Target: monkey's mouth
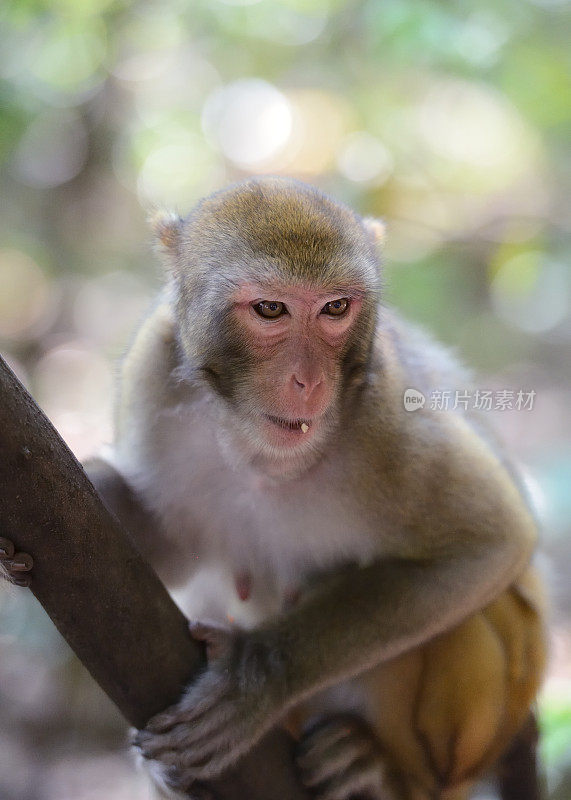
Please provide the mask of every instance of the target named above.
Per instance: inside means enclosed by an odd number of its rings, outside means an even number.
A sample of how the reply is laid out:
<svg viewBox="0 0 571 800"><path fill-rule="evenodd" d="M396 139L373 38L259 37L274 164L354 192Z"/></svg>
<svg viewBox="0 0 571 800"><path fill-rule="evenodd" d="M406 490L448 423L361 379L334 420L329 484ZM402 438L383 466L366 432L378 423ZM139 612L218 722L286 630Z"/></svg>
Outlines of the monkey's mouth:
<svg viewBox="0 0 571 800"><path fill-rule="evenodd" d="M309 420L301 419L290 420L283 418L270 415L266 417L274 424L282 429L292 431L292 432L307 433L311 426L311 422Z"/></svg>

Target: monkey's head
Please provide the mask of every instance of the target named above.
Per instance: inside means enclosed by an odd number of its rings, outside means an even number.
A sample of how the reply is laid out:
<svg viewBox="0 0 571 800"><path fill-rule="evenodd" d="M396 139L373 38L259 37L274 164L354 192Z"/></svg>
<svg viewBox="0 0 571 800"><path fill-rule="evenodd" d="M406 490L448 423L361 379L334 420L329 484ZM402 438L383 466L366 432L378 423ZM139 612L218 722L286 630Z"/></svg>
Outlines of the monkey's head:
<svg viewBox="0 0 571 800"><path fill-rule="evenodd" d="M288 179L267 177L247 180L202 200L185 220L173 215L158 215L153 222L158 244L168 266L175 307L179 340L190 369L201 374L222 399L235 433L247 442L251 455L275 462L300 460L307 463L324 449L365 378L371 354L379 289L377 245L383 230L380 222L365 220L312 187Z"/></svg>

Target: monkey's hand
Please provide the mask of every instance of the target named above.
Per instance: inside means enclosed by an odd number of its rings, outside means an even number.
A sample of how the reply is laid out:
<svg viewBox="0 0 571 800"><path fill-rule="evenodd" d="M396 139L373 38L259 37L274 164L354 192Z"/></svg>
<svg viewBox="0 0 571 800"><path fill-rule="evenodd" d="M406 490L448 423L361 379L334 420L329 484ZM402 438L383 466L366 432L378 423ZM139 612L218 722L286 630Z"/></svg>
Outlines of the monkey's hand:
<svg viewBox="0 0 571 800"><path fill-rule="evenodd" d="M178 703L152 718L145 728L137 733L134 742L144 758L160 763L165 781L177 789L188 789L194 781L214 778L248 751L277 720L285 709L285 661L278 648L272 648L254 632L231 631L199 623L191 626L192 636L206 643L209 663L202 675L189 686Z"/></svg>
<svg viewBox="0 0 571 800"><path fill-rule="evenodd" d="M26 587L30 585L31 579L29 573L33 565L33 559L29 554L21 552L16 552L13 543L6 538L0 537L0 578L5 578L12 583L19 586Z"/></svg>

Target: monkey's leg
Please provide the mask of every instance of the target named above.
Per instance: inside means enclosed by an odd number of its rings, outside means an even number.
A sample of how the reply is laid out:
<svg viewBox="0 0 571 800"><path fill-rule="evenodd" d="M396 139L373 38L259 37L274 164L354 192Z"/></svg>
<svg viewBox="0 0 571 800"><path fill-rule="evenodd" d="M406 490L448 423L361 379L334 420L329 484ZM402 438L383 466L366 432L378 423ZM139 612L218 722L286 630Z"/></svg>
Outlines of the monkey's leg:
<svg viewBox="0 0 571 800"><path fill-rule="evenodd" d="M406 798L439 798L450 800L466 796L470 786L479 775L493 767L528 718L530 708L540 685L546 661L546 634L543 617L543 600L540 582L530 568L518 582L490 605L455 628L421 647L371 671L363 676L373 699L372 708L377 710L374 725L383 749L402 777Z"/></svg>
<svg viewBox="0 0 571 800"><path fill-rule="evenodd" d="M388 800L466 800L473 782L496 763L528 718L529 710L540 684L545 663L545 630L543 620L541 586L531 569L519 582L484 610L425 645L373 669L357 679L366 700L366 717L372 725L350 726L331 708L327 712L327 695L310 700L288 722L293 733L307 715L322 714L320 726L302 737L301 775L317 792L318 800L347 800L357 798ZM365 790L358 789L361 774Z"/></svg>
<svg viewBox="0 0 571 800"><path fill-rule="evenodd" d="M535 714L532 712L529 716L527 721L500 760L497 771L500 785L500 795L503 800L539 800L542 795L541 786L537 772L537 748L539 737L539 730Z"/></svg>
<svg viewBox="0 0 571 800"><path fill-rule="evenodd" d="M21 552L16 552L13 543L6 538L0 537L0 577L5 577L12 583L19 586L26 587L30 585L31 577L29 573L33 566L33 558L29 554Z"/></svg>

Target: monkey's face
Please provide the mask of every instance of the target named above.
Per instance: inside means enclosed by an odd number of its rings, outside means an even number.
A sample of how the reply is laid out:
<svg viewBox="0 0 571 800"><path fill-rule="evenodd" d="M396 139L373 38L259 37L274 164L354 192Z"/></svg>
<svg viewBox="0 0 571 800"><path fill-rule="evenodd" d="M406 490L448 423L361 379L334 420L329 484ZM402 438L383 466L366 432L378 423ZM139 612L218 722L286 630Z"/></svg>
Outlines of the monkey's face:
<svg viewBox="0 0 571 800"><path fill-rule="evenodd" d="M279 283L249 283L240 287L231 298L230 327L243 354L243 379L234 383L234 400L248 427L249 438L265 449L287 451L296 448L313 448L324 440L339 417L339 404L344 358L363 305L363 291L351 286L331 291Z"/></svg>
<svg viewBox="0 0 571 800"><path fill-rule="evenodd" d="M199 371L223 400L222 426L231 438L239 437L241 454L264 456L266 461L297 461L304 465L323 451L340 422L349 420L353 391L366 371L371 352L379 279L376 245L378 223L362 219L310 186L285 179L266 177L246 181L203 200L185 221L170 215L154 219L159 245L168 263L179 324L180 342L191 370Z"/></svg>

